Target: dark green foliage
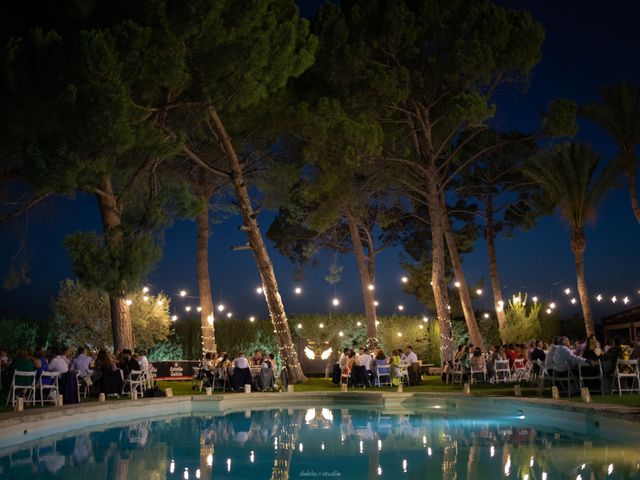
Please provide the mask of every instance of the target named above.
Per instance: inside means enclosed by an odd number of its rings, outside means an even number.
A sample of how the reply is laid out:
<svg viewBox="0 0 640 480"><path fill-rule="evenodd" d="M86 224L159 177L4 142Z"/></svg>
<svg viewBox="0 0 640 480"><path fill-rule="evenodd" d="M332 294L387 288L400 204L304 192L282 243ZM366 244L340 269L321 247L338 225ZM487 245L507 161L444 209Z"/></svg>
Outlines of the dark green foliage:
<svg viewBox="0 0 640 480"><path fill-rule="evenodd" d="M40 340L40 322L32 319L18 318L2 318L0 321L0 348L4 349L10 353L14 353L19 348L24 347L32 351Z"/></svg>

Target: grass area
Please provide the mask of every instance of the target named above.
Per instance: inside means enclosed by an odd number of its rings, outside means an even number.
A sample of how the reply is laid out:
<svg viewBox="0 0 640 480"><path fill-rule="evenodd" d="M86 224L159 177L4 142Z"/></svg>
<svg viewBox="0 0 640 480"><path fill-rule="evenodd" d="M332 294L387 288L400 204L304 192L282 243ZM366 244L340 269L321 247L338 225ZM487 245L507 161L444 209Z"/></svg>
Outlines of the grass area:
<svg viewBox="0 0 640 480"><path fill-rule="evenodd" d="M405 393L420 392L462 393L462 385L449 385L441 382L440 377L431 376L423 378L423 382L420 386L404 387ZM501 396L515 398L513 384L473 384L470 392L474 396ZM606 395L592 394L592 403L607 404L640 408L640 395L636 394L612 395ZM205 395L205 391L192 390L192 381L157 381L157 387L164 391L165 388L172 388L174 396ZM331 383L330 379L320 378L309 378L306 383L294 386L296 392L330 391L335 392L339 390L338 386ZM522 397L538 398L535 386L522 384ZM384 391L391 392L396 391L396 387L373 388L368 391ZM11 411L11 407L5 407L3 401L0 405L0 412ZM580 395L568 399L562 398L572 402L581 402ZM96 398L87 396L86 403L97 402ZM550 392L548 388L544 396L550 399ZM128 400L128 397L121 397L119 401ZM109 403L118 399L109 398ZM359 387L350 390L363 390ZM214 394L223 393L217 390ZM41 408L38 404L37 408Z"/></svg>

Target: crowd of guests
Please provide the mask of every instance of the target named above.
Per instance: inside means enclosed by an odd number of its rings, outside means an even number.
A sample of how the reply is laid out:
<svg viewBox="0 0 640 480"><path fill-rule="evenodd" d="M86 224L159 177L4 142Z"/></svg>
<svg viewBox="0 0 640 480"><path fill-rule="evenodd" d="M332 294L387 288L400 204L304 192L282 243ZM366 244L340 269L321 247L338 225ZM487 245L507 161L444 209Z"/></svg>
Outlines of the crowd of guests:
<svg viewBox="0 0 640 480"><path fill-rule="evenodd" d="M407 346L405 350L399 349L392 350L388 358L380 347L376 347L372 350L361 346L358 350L351 348L345 348L341 354L334 369L333 380L336 384L338 378L348 379L348 384L362 384L366 386L375 385L377 381L377 369L384 368L385 375L387 372L394 383L404 375L408 376L416 370L410 370L413 365L417 366L417 375L411 375L412 381L409 382L413 384L420 382L419 368L420 364L412 346Z"/></svg>
<svg viewBox="0 0 640 480"><path fill-rule="evenodd" d="M232 361L227 352L207 352L200 373L202 379L206 380L207 385L213 386L216 381L228 385L231 390L238 391L243 391L246 384L252 385L262 390L274 388L277 368L276 358L273 353L263 355L260 350L255 350L252 356L246 357L243 351L238 352L237 356ZM252 375L252 367L254 367L254 374Z"/></svg>
<svg viewBox="0 0 640 480"><path fill-rule="evenodd" d="M8 387L12 381L15 371L28 372L36 372L36 382L39 382L43 372L54 372L59 373L60 393L64 395L66 403L74 403L78 401L77 394L77 381L81 382L86 389L96 394L117 395L121 394L123 383L132 371L145 371L150 365L144 350L133 353L130 349L124 349L116 355L104 349L93 352L88 347L80 346L73 351L68 347L64 346L50 349L47 353L42 347L36 347L32 353L26 348L19 348L11 358L5 351L0 351L0 366L2 370L2 385ZM17 386L30 386L30 378L17 376L15 380ZM54 380L45 375L42 379L43 384L50 385Z"/></svg>

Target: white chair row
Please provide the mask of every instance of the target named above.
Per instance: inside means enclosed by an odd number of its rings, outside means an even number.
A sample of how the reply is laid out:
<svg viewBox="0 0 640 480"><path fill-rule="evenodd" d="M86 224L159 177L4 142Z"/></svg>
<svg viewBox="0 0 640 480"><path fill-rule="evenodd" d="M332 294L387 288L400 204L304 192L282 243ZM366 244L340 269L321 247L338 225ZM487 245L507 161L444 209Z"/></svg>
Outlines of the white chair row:
<svg viewBox="0 0 640 480"><path fill-rule="evenodd" d="M25 405L36 405L37 399L37 393L39 390L40 401L40 405L44 405L44 402L49 402L56 403L59 392L59 385L58 381L60 374L57 372L42 372L39 378L36 379L36 371L23 371L15 370L10 387L10 391L7 397L6 405L15 406L18 397L22 396Z"/></svg>

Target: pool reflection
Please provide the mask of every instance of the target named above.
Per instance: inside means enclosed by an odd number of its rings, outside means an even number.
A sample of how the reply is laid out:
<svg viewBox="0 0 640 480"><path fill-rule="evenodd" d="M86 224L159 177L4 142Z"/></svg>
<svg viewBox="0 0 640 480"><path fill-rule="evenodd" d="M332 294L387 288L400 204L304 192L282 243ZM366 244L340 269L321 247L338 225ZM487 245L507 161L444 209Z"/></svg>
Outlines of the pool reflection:
<svg viewBox="0 0 640 480"><path fill-rule="evenodd" d="M169 479L260 478L280 479L314 477L350 479L365 478L400 478L477 479L512 478L532 480L569 478L574 479L640 479L640 450L637 445L605 445L596 439L549 428L536 428L517 418L477 418L451 415L447 410L388 412L372 409L348 409L317 407L305 409L279 409L235 412L222 416L190 416L141 421L123 426L41 441L36 445L0 455L0 478L61 478L120 479L165 478Z"/></svg>

